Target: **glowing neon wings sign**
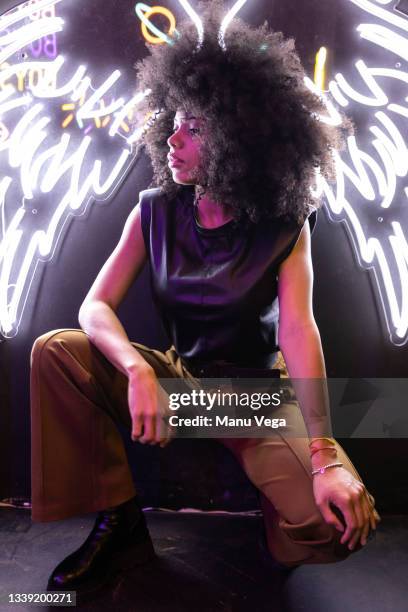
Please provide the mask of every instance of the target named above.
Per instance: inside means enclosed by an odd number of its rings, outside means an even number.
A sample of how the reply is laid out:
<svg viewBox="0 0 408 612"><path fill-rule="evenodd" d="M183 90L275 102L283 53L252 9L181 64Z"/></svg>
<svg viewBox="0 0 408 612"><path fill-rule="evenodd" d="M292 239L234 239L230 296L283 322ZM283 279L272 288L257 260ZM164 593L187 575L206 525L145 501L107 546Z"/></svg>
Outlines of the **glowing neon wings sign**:
<svg viewBox="0 0 408 612"><path fill-rule="evenodd" d="M139 138L142 128L131 126L132 111L148 91L129 96L129 80L115 67L94 71L82 62L62 55L60 41L68 27L63 18L63 8L74 4L73 0L31 0L0 17L0 166L4 172L0 175L0 334L11 337L17 333L33 278L39 262L50 260L72 215L83 215L91 199L107 199L126 174L134 158L132 146ZM328 114L321 120L336 124L341 120L333 101L353 117L354 110L371 122L365 134L359 129L357 135L348 140L348 149L341 157L337 154L337 183L334 188L318 177L317 192L324 191L328 212L333 221L343 221L352 239L360 264L374 272L390 340L399 346L408 341L408 247L406 235L408 188L402 182L408 174L408 156L405 138L408 109L402 94L408 84L408 72L402 67L408 60L408 20L387 7L391 0L337 0L362 13L366 21L358 25L359 42L369 51L381 51L380 60L359 59L345 77L341 72L333 78L324 97ZM231 20L245 4L245 0L236 0L220 24L219 42L225 48L224 36ZM199 45L204 35L201 19L187 0L179 0L179 5L195 24ZM308 79L311 89L317 87Z"/></svg>
<svg viewBox="0 0 408 612"><path fill-rule="evenodd" d="M408 174L408 151L406 143L408 106L401 103L404 93L408 95L408 73L401 64L408 61L408 19L382 7L391 4L391 0L343 0L357 6L372 23L360 23L356 29L366 50L374 54L375 60L358 59L354 65L354 71L345 76L339 72L329 84L329 92L322 94L329 114L321 120L335 125L340 123L340 117L332 103L332 99L352 117L354 112L364 111L364 118L369 121L368 130L357 130L357 136L349 137L347 151L341 156L336 153L337 179L334 189L318 175L317 193L323 192L327 200L329 216L335 221L344 221L351 237L360 264L374 273L390 340L397 345L404 345L408 339L408 246L406 233L408 221L406 178ZM313 83L307 79L310 88L319 93Z"/></svg>
<svg viewBox="0 0 408 612"><path fill-rule="evenodd" d="M0 18L0 158L2 169L9 167L9 173L0 177L0 330L3 336L16 335L37 264L52 257L66 222L73 215L83 214L91 198L103 199L108 197L124 176L132 161L131 143L138 138L124 121L129 112L149 92L142 92L126 100L114 96L122 75L118 69L101 76L96 85L84 65L73 66L59 54L51 61L31 61L25 49L35 41L56 35L64 30L64 20L55 14L62 0L42 0L21 5ZM67 116L61 125L61 115L64 111ZM70 124L70 131L63 129ZM122 89L129 90L128 83Z"/></svg>
<svg viewBox="0 0 408 612"><path fill-rule="evenodd" d="M86 66L58 53L60 46L58 38L68 26L59 13L76 5L73 0L30 0L0 17L0 167L6 170L0 178L0 334L10 338L17 333L32 282L39 262L50 260L72 215L83 215L91 199L107 199L124 177L134 158L132 146L140 137L144 126L130 127L127 119L131 119L133 110L149 90L125 97L117 96L117 90L128 92L133 88L118 69L102 74L99 68L97 83ZM187 0L179 0L179 4L196 25L199 45L203 37L203 26L200 18ZM247 0L238 0L226 17L236 13ZM224 23L224 33L230 21Z"/></svg>

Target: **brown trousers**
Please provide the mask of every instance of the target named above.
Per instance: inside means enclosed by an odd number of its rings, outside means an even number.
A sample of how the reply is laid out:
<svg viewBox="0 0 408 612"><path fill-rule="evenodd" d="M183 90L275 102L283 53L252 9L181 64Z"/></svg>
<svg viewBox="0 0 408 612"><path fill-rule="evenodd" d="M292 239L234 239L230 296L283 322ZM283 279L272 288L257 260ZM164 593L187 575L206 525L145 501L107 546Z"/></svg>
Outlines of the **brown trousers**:
<svg viewBox="0 0 408 612"><path fill-rule="evenodd" d="M113 366L91 342L81 329L53 330L38 338L33 346L31 377L32 475L32 520L40 522L64 519L76 515L93 512L122 503L136 494L122 439L114 421L119 421L130 429L131 425L127 402L127 378ZM329 563L343 560L352 552L340 542L341 533L325 522L314 500L307 433L298 403L290 405L290 420L304 429L304 437L286 437L281 433L262 439L224 439L220 441L231 450L251 481L259 489L264 519L268 546L275 559L288 566L304 563ZM158 378L179 377L191 378L173 347L164 353L133 343L146 361L153 367ZM358 479L362 480L343 448L337 443L338 460ZM283 377L288 375L282 356L277 363ZM362 548L358 543L353 552Z"/></svg>

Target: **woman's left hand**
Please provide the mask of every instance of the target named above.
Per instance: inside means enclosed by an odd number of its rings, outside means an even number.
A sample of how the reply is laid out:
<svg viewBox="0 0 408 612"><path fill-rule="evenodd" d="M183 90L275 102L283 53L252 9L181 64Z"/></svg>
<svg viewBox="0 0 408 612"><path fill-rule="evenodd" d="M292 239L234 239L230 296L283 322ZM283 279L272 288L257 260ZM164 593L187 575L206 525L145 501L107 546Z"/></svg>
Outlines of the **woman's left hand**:
<svg viewBox="0 0 408 612"><path fill-rule="evenodd" d="M351 473L341 466L327 469L323 474L318 473L313 476L313 490L316 503L325 521L329 524L333 525L340 531L344 533L341 539L342 545L348 542L348 547L351 551L361 538L361 545L365 545L370 528L375 531L377 524L381 519L374 507L375 500L369 493L362 482L354 478ZM346 525L346 530L329 505L331 503L342 512Z"/></svg>

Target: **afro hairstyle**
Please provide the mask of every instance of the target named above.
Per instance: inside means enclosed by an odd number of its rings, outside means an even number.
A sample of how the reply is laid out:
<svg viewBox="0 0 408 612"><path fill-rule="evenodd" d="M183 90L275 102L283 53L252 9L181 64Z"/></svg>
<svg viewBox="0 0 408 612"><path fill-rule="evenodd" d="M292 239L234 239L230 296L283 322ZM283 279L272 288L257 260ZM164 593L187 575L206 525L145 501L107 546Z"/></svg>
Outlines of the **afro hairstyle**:
<svg viewBox="0 0 408 612"><path fill-rule="evenodd" d="M256 224L263 218L277 218L302 224L312 208L322 205L312 194L317 168L328 181L335 178L334 150L344 147L344 133L352 131L351 121L341 113L343 120L342 129L325 124L318 117L327 113L322 99L304 84L305 73L292 39L285 39L282 33L270 31L267 22L256 28L235 17L226 31L224 49L219 43L219 33L222 16L226 13L222 0L213 0L207 3L200 3L198 11L204 26L204 40L199 46L196 27L189 19L177 25L178 35L171 38L170 43L158 45L147 44L150 54L135 64L139 89L151 89L150 94L143 99L140 116L151 116L140 140L151 160L153 171L152 186L158 186L171 199L185 186L174 183L166 158L169 148L167 140L173 131L174 113L180 109L205 119L205 136L202 143L201 165L198 176L199 184L215 200L230 209L236 221L245 217Z"/></svg>

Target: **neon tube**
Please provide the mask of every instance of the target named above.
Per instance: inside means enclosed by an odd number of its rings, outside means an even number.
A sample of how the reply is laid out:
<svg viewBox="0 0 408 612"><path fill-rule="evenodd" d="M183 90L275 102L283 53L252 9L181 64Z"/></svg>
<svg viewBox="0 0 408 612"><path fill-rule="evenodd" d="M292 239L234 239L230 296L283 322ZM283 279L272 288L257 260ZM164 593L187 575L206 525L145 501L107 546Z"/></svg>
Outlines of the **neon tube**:
<svg viewBox="0 0 408 612"><path fill-rule="evenodd" d="M225 50L226 48L224 37L227 29L232 20L242 7L243 7L247 0L237 0L235 3L225 16L222 21L219 31L218 36L218 40L221 48Z"/></svg>

